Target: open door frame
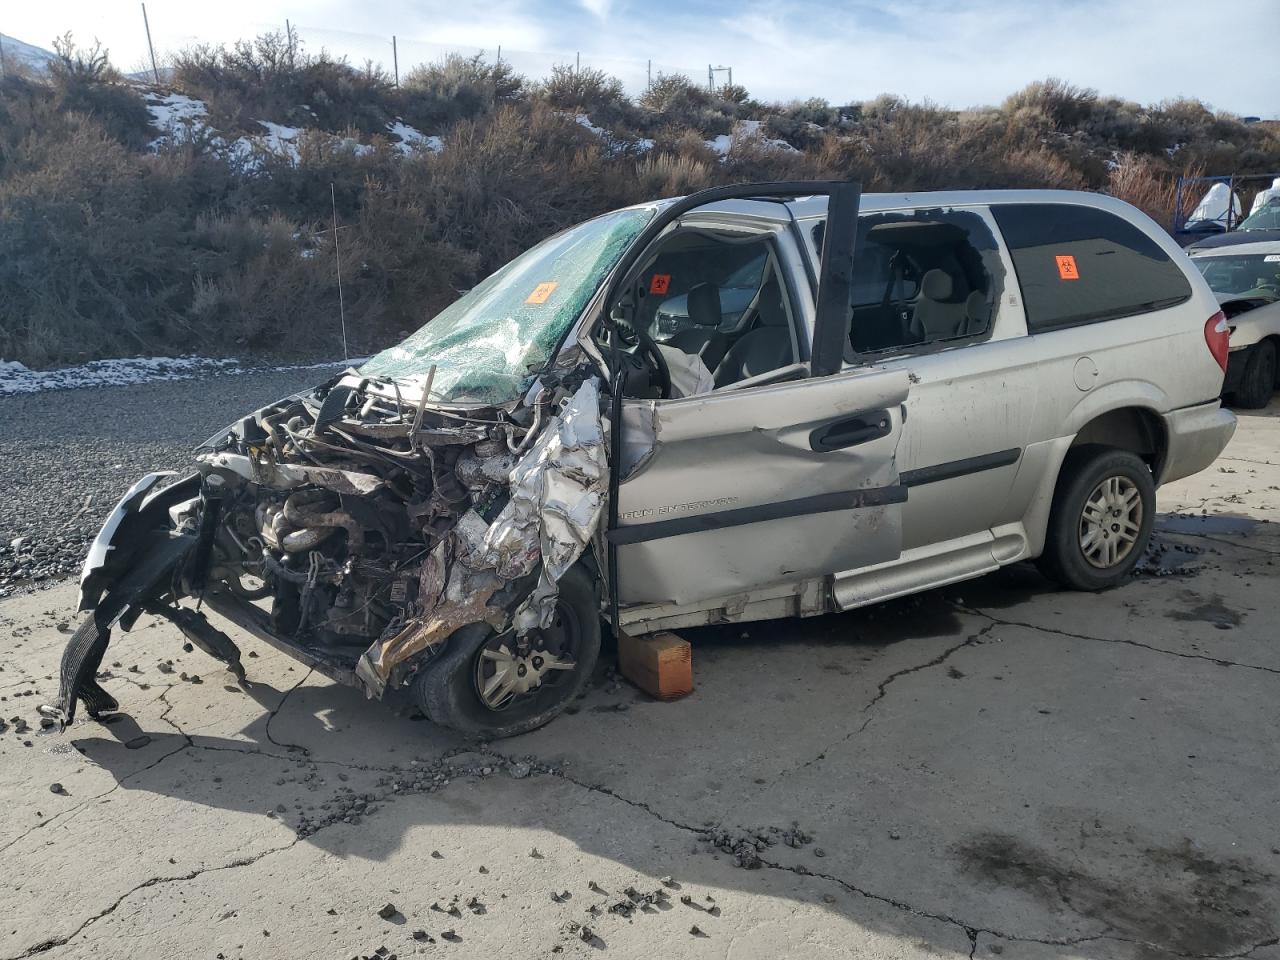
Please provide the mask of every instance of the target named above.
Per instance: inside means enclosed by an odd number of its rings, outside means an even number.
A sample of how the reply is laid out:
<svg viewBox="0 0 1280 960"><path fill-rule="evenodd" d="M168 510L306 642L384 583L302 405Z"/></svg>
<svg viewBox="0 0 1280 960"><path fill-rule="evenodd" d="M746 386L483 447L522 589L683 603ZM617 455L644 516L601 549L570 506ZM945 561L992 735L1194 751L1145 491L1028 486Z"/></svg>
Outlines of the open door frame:
<svg viewBox="0 0 1280 960"><path fill-rule="evenodd" d="M773 199L784 200L807 196L828 196L828 212L815 301L815 322L809 366L812 377L828 376L841 370L849 316L850 292L861 190L859 181L782 181L726 185L692 193L663 208L636 238L614 270L603 305L605 318L636 263L666 228L692 209L727 200ZM611 374L610 486L609 491L608 531L617 528L622 434L622 386L626 379ZM618 631L619 606L617 545L606 537L611 626Z"/></svg>

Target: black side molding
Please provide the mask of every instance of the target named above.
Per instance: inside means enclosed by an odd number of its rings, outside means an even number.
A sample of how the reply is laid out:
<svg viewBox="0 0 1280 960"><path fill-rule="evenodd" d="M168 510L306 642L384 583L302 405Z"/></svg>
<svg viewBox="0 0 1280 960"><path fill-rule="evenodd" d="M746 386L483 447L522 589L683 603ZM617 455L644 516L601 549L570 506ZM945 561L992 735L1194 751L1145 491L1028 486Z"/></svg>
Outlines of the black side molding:
<svg viewBox="0 0 1280 960"><path fill-rule="evenodd" d="M608 531L607 538L612 544L623 545L730 527L807 515L902 503L907 499L906 486L899 485L823 494L797 499L614 528Z"/></svg>
<svg viewBox="0 0 1280 960"><path fill-rule="evenodd" d="M900 482L907 487L919 486L998 468L1016 463L1020 459L1021 449L1013 448L1006 450L939 464L907 471L900 474Z"/></svg>

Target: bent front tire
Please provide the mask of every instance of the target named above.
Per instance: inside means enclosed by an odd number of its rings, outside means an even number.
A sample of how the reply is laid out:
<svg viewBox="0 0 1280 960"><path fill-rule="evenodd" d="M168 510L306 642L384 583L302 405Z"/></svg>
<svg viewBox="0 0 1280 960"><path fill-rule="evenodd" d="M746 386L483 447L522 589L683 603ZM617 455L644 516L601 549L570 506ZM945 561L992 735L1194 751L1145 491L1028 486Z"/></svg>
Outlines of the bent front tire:
<svg viewBox="0 0 1280 960"><path fill-rule="evenodd" d="M410 688L414 699L431 721L474 738L497 739L525 733L545 724L564 710L586 687L598 659L602 634L595 581L580 567L573 567L558 583L559 593L552 627L532 632L523 648L517 645L513 631L498 634L483 623L466 626L450 637L445 650L425 667Z"/></svg>
<svg viewBox="0 0 1280 960"><path fill-rule="evenodd" d="M1128 578L1146 550L1154 523L1155 507L1155 485L1148 465L1130 451L1089 445L1070 452L1063 466L1047 531L1045 549L1038 563L1042 573L1067 588L1095 592L1117 586Z"/></svg>

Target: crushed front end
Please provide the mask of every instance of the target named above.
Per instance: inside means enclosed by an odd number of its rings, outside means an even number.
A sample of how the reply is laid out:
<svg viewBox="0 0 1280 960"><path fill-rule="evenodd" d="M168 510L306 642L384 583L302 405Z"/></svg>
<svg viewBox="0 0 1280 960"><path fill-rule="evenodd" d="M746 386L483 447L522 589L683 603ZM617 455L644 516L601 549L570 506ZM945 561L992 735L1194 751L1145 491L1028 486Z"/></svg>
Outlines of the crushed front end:
<svg viewBox="0 0 1280 960"><path fill-rule="evenodd" d="M117 619L127 628L142 611L169 618L195 644L240 671L236 644L203 615L205 607L336 681L360 687L372 698L411 682L462 627L483 627L488 660L511 665L509 682L491 664L483 686L512 698L577 665L561 650L537 655L538 634L556 620L557 583L589 547L608 494L608 469L598 380L585 369L544 377L531 402L492 406L447 405L432 401L430 374L417 385L350 372L306 395L285 399L241 420L197 457L196 474L180 480L154 508L156 479L126 496L86 567L85 581L100 595L85 596L90 631L64 655L62 696L48 711L66 724L73 717L77 697L94 713L116 706L92 678ZM115 569L101 562L115 552Z"/></svg>

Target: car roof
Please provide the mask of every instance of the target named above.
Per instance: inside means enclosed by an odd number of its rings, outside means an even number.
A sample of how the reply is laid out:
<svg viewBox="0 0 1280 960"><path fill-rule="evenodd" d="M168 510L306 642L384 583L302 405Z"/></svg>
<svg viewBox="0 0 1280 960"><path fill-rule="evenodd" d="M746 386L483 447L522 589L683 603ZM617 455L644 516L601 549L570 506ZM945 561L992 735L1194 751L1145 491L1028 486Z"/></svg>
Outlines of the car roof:
<svg viewBox="0 0 1280 960"><path fill-rule="evenodd" d="M860 204L860 212L897 209L904 207L951 207L1019 203L1053 203L1089 206L1111 210L1127 216L1134 208L1120 200L1101 194L1082 191L1058 190L961 190L911 193L863 193ZM825 195L799 198L787 204L798 219L826 217L827 202Z"/></svg>
<svg viewBox="0 0 1280 960"><path fill-rule="evenodd" d="M1190 256L1195 259L1204 259L1218 257L1229 257L1255 255L1273 255L1280 254L1280 239L1250 242L1244 241L1235 244L1209 248L1197 249L1188 251Z"/></svg>

